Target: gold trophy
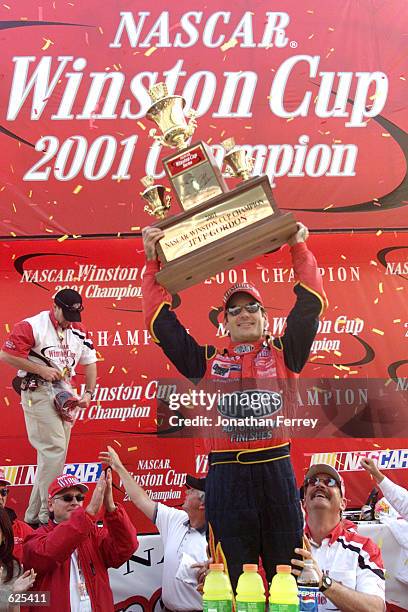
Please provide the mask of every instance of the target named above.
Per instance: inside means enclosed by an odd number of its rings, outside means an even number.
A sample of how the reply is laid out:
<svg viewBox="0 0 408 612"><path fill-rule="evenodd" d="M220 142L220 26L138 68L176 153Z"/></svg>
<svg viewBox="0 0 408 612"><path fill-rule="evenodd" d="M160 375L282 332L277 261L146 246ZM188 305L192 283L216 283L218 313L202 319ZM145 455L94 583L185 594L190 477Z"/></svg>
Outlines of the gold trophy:
<svg viewBox="0 0 408 612"><path fill-rule="evenodd" d="M152 103L147 112L147 118L155 122L162 131L164 135L156 135L157 129L152 129L149 133L156 141L165 146L176 148L178 152L163 159L163 163L165 170L179 202L183 210L188 210L202 203L219 194L228 192L228 188L218 167L210 148L203 141L187 147L187 142L191 138L196 126L194 111L189 111L188 115L191 119L187 122L183 110L186 101L180 96L174 95L169 95L165 83L158 83L149 90Z"/></svg>
<svg viewBox="0 0 408 612"><path fill-rule="evenodd" d="M207 144L202 141L187 144L197 124L191 114L188 124L184 112L185 101L181 96L169 95L165 83L159 83L149 90L152 102L146 116L160 128L163 134L158 136L156 128L150 132L155 140L166 146L176 148L177 152L164 158L162 163L183 211L171 217L165 218L170 204L163 185L155 185L152 177L143 177L142 182L146 189L141 195L148 201L147 211L161 220L154 226L164 230L165 236L158 243L157 248L162 267L156 275L156 280L172 294L196 284L217 273L277 248L296 232L297 226L293 214L280 212L274 200L267 175L250 178L253 167L252 159L247 156L243 148L236 145L233 137L222 142L226 150L225 160L232 174L244 180L235 189L229 190L213 155Z"/></svg>
<svg viewBox="0 0 408 612"><path fill-rule="evenodd" d="M184 97L177 95L168 95L168 90L165 83L158 83L152 87L149 91L152 103L146 114L147 118L155 122L162 132L162 135L158 135L156 129L150 130L149 135L161 144L167 146L183 150L186 146L186 141L193 135L196 125L194 110L189 110L189 122L187 123L183 110L185 103Z"/></svg>
<svg viewBox="0 0 408 612"><path fill-rule="evenodd" d="M171 200L170 196L165 193L165 187L162 185L154 185L154 178L151 176L146 176L141 179L141 182L146 189L139 194L148 202L144 209L145 212L160 219L164 219L170 206Z"/></svg>
<svg viewBox="0 0 408 612"><path fill-rule="evenodd" d="M250 178L253 167L253 158L248 158L246 153L243 147L237 146L234 139L232 137L225 140L221 143L226 151L224 158L224 160L227 166L228 175L239 177L245 181Z"/></svg>

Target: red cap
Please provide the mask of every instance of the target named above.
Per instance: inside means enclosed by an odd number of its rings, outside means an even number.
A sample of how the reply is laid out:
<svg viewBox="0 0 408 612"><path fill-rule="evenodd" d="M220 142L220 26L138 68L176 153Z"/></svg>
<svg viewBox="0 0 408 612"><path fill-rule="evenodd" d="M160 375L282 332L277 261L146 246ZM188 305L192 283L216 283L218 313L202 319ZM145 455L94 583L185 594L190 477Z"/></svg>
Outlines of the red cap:
<svg viewBox="0 0 408 612"><path fill-rule="evenodd" d="M236 283L229 288L225 293L223 298L224 308L225 310L227 307L227 305L231 297L236 293L244 293L248 294L252 297L263 306L263 301L260 293L254 285L250 283Z"/></svg>
<svg viewBox="0 0 408 612"><path fill-rule="evenodd" d="M50 484L48 491L49 498L53 497L58 493L64 490L69 488L74 487L78 488L81 492L85 493L89 490L87 486L81 483L79 479L75 476L67 474L57 476L55 480Z"/></svg>
<svg viewBox="0 0 408 612"><path fill-rule="evenodd" d="M7 485L11 485L11 482L5 478L5 474L4 469L0 467L0 485L2 484Z"/></svg>

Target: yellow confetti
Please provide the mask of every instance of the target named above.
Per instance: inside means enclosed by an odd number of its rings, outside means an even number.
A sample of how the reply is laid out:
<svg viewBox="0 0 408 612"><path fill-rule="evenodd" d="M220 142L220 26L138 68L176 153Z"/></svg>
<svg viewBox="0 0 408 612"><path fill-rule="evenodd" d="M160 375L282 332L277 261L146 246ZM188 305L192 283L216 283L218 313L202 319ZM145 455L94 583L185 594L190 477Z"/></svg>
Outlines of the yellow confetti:
<svg viewBox="0 0 408 612"><path fill-rule="evenodd" d="M393 323L400 323L401 321L401 319L395 319L394 318Z"/></svg>
<svg viewBox="0 0 408 612"><path fill-rule="evenodd" d="M136 231L140 230L140 226L132 226L131 229L131 231Z"/></svg>
<svg viewBox="0 0 408 612"><path fill-rule="evenodd" d="M322 210L327 210L333 207L335 205L331 204L329 205Z"/></svg>
<svg viewBox="0 0 408 612"><path fill-rule="evenodd" d="M383 282L380 282L379 285L379 290L380 294L383 294Z"/></svg>
<svg viewBox="0 0 408 612"><path fill-rule="evenodd" d="M121 367L121 369L123 372L123 373L127 374L128 372L128 371L125 367Z"/></svg>
<svg viewBox="0 0 408 612"><path fill-rule="evenodd" d="M69 238L69 235L66 234L62 236L57 239L57 242L62 242Z"/></svg>
<svg viewBox="0 0 408 612"><path fill-rule="evenodd" d="M99 32L103 35L103 30L101 26L98 27Z"/></svg>
<svg viewBox="0 0 408 612"><path fill-rule="evenodd" d="M314 36L314 34L310 34L312 35L309 35L308 39L311 40Z"/></svg>
<svg viewBox="0 0 408 612"><path fill-rule="evenodd" d="M380 134L383 136L381 137L391 137L390 133L387 132L385 133Z"/></svg>
<svg viewBox="0 0 408 612"><path fill-rule="evenodd" d="M10 404L9 400L7 396L5 396L4 399L5 404L8 406L10 405Z"/></svg>
<svg viewBox="0 0 408 612"><path fill-rule="evenodd" d="M148 378L147 375L141 374L141 378L147 379Z"/></svg>
<svg viewBox="0 0 408 612"><path fill-rule="evenodd" d="M138 449L138 447L136 446L132 447L128 447L127 451L128 449L128 453L129 452L137 451Z"/></svg>
<svg viewBox="0 0 408 612"><path fill-rule="evenodd" d="M151 47L143 54L147 57L148 57L154 53L157 49L156 47Z"/></svg>
<svg viewBox="0 0 408 612"><path fill-rule="evenodd" d="M122 446L120 442L115 439L113 440L115 444L116 443L120 448Z"/></svg>
<svg viewBox="0 0 408 612"><path fill-rule="evenodd" d="M343 354L339 351L335 350L334 353L336 356L341 357L342 355Z"/></svg>
<svg viewBox="0 0 408 612"><path fill-rule="evenodd" d="M383 233L382 230L378 230L376 233L376 236L379 236Z"/></svg>
<svg viewBox="0 0 408 612"><path fill-rule="evenodd" d="M114 364L113 367L112 365L109 371L109 374L112 374L114 372L115 368Z"/></svg>
<svg viewBox="0 0 408 612"><path fill-rule="evenodd" d="M375 298L374 303L374 304L378 304L379 300L379 298Z"/></svg>
<svg viewBox="0 0 408 612"><path fill-rule="evenodd" d="M238 40L234 38L232 39L231 39L225 43L220 47L221 51L225 51L236 46L238 44Z"/></svg>
<svg viewBox="0 0 408 612"><path fill-rule="evenodd" d="M372 328L372 332L383 336L385 332L376 328Z"/></svg>
<svg viewBox="0 0 408 612"><path fill-rule="evenodd" d="M50 46L54 44L54 43L51 39L45 38L42 39L45 41L45 42L43 46L42 45L41 50L47 50Z"/></svg>
<svg viewBox="0 0 408 612"><path fill-rule="evenodd" d="M17 212L17 210L14 202L12 202L12 206L15 213Z"/></svg>
<svg viewBox="0 0 408 612"><path fill-rule="evenodd" d="M11 332L10 331L10 328L8 323L5 323L5 328L7 333Z"/></svg>
<svg viewBox="0 0 408 612"><path fill-rule="evenodd" d="M12 231L10 233L11 236L16 237L16 233Z"/></svg>
<svg viewBox="0 0 408 612"><path fill-rule="evenodd" d="M79 184L78 184L73 191L73 194L77 194L82 190L83 186Z"/></svg>
<svg viewBox="0 0 408 612"><path fill-rule="evenodd" d="M144 130L146 130L146 126L144 126L144 124L140 121L138 121L136 122L139 127Z"/></svg>
<svg viewBox="0 0 408 612"><path fill-rule="evenodd" d="M346 260L347 259L345 255L341 255L340 257L344 260Z"/></svg>
<svg viewBox="0 0 408 612"><path fill-rule="evenodd" d="M10 10L11 7L9 5L5 4L2 5L7 9Z"/></svg>

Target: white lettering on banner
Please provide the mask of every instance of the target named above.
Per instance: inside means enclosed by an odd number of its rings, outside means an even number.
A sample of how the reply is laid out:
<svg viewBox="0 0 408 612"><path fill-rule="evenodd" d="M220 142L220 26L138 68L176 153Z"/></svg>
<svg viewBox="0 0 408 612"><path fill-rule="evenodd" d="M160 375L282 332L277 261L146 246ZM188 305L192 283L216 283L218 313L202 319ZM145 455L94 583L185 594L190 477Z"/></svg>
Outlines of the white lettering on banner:
<svg viewBox="0 0 408 612"><path fill-rule="evenodd" d="M143 387L143 385L129 386L124 385L123 383L116 387L104 387L97 383L95 387L93 398L97 403L97 407L101 402L126 401L135 401L144 399L149 400L156 399L167 400L169 396L177 391L177 385L173 384L159 384L157 380L152 380ZM84 394L87 385L82 384L79 391L80 395Z"/></svg>
<svg viewBox="0 0 408 612"><path fill-rule="evenodd" d="M151 406L138 406L114 408L104 408L98 405L93 405L88 408L82 409L78 412L77 420L82 421L87 419L94 420L119 420L122 422L134 418L148 418L151 414Z"/></svg>
<svg viewBox="0 0 408 612"><path fill-rule="evenodd" d="M399 275L404 274L402 275L408 274L408 261L404 261L406 262L387 262L386 269L386 275Z"/></svg>
<svg viewBox="0 0 408 612"><path fill-rule="evenodd" d="M38 465L20 465L14 466L8 465L4 466L5 478L11 482L13 486L33 486ZM91 483L97 481L102 471L102 467L101 463L71 463L64 466L63 473L73 475L80 479L83 482Z"/></svg>
<svg viewBox="0 0 408 612"><path fill-rule="evenodd" d="M40 270L36 269L28 269L23 271L20 283L29 282L34 282L39 283L46 282L65 283L73 281L79 283L89 282L132 281L140 281L143 277L145 270L145 266L132 268L119 265L114 268L107 268L101 267L95 264L79 264L77 270L71 269L62 270L59 268L52 268Z"/></svg>
<svg viewBox="0 0 408 612"><path fill-rule="evenodd" d="M363 331L365 324L363 320L358 318L354 319L348 319L346 315L339 315L334 321L329 319L319 320L317 334L321 333L326 334L332 333L341 334L347 333L355 335L359 335ZM282 335L286 324L286 317L273 317L270 322L271 323L271 327L270 331L273 336L278 336ZM323 342L321 339L319 342Z"/></svg>
<svg viewBox="0 0 408 612"><path fill-rule="evenodd" d="M300 406L330 406L334 404L340 406L348 405L359 406L366 406L368 402L368 388L355 388L353 387L341 389L319 389L316 387L312 387L302 391L303 397L300 391L297 392L297 399Z"/></svg>
<svg viewBox="0 0 408 612"><path fill-rule="evenodd" d="M334 467L339 471L347 472L354 471L364 471L361 465L361 457L372 458L377 461L379 469L408 469L408 449L391 449L383 450L377 449L375 450L371 449L369 450L331 451L327 452L323 451L316 453L310 455L310 465L318 463L328 463Z"/></svg>
<svg viewBox="0 0 408 612"><path fill-rule="evenodd" d="M134 119L143 117L151 103L147 90L158 80L158 73L141 73L132 77L130 89L139 104L139 111L130 115L130 102L129 98L122 99L122 92L125 82L125 75L120 72L89 72L88 77L91 81L81 112L73 116L70 112L80 88L81 75L65 72L69 62L78 73L86 68L86 59L67 56L58 56L59 66L51 77L52 56L42 56L27 83L29 66L36 61L36 56L14 56L15 66L7 113L7 121L15 121L32 90L31 120L39 121L58 82L64 77L67 82L56 113L50 117L54 120L97 120L117 118ZM317 94L318 105L311 105L312 92L306 90L301 104L293 111L286 110L284 106L287 83L292 71L299 62L306 62L310 65L309 77L316 77L320 56L299 55L287 59L277 68L270 89L269 104L272 114L280 118L305 117L311 112L321 118L336 117L350 118L345 127L366 127L366 119L377 116L384 107L388 92L388 78L380 71L347 73L319 72L321 80ZM181 93L187 99L187 109L194 103L196 108L201 108L201 116L211 108L216 92L216 85L222 87L221 104L211 117L248 117L248 97L252 100L257 81L256 73L243 71L223 73L224 82L209 71L190 74ZM237 91L237 84L243 77L245 84L240 93L241 114L231 112L232 102ZM332 111L327 108L335 77L339 77L338 89ZM195 95L201 75L208 80L207 87L201 88L200 99L195 101ZM184 60L178 60L174 67L179 71L172 75L175 88ZM355 88L354 101L350 113L348 109L351 88ZM374 86L374 93L370 98L373 102L368 109L368 94ZM75 86L71 87L73 75L77 81ZM231 77L235 82L235 87L231 85ZM230 96L227 104L225 96ZM133 83L138 80L136 89ZM101 106L100 112L94 111ZM122 105L121 111L116 107ZM224 109L230 110L226 115Z"/></svg>
<svg viewBox="0 0 408 612"><path fill-rule="evenodd" d="M163 11L152 25L148 26L147 21L152 13L144 11L137 12L136 21L133 13L128 11L121 11L119 24L113 42L108 45L112 48L119 48L123 46L121 40L126 34L125 42L133 48L147 48L153 45L159 48L173 47L188 48L196 44L200 36L200 32L196 25L202 24L201 35L203 45L209 48L219 47L227 40L237 40L237 44L243 48L259 47L264 48L275 47L282 48L289 44L285 31L290 21L289 15L284 12L265 12L266 20L261 40L257 45L254 41L253 28L254 13L246 11L234 28L230 27L226 34L214 34L222 28L221 24L229 24L231 19L231 12L223 11L216 12L203 19L203 11L190 11L182 14L177 23L171 25L169 21L169 12ZM172 43L169 38L170 30L174 39ZM182 35L187 34L187 39Z"/></svg>
<svg viewBox="0 0 408 612"><path fill-rule="evenodd" d="M355 282L360 281L360 266L328 266L326 267L319 267L319 272L326 282ZM280 267L272 268L263 267L261 271L261 279L264 284L277 283L292 283L295 279L294 268L284 268Z"/></svg>

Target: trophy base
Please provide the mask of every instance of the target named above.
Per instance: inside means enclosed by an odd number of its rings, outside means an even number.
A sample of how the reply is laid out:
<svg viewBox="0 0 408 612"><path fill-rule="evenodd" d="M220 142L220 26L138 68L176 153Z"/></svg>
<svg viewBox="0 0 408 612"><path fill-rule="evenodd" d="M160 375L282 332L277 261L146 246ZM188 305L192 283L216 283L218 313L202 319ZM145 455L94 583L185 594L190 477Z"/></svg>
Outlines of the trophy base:
<svg viewBox="0 0 408 612"><path fill-rule="evenodd" d="M290 212L265 219L259 222L252 228L247 228L224 237L222 241L218 241L195 251L187 256L167 263L156 275L156 280L172 294L199 283L216 274L240 264L257 256L274 250L285 244L288 238L296 233L297 225L295 218Z"/></svg>

